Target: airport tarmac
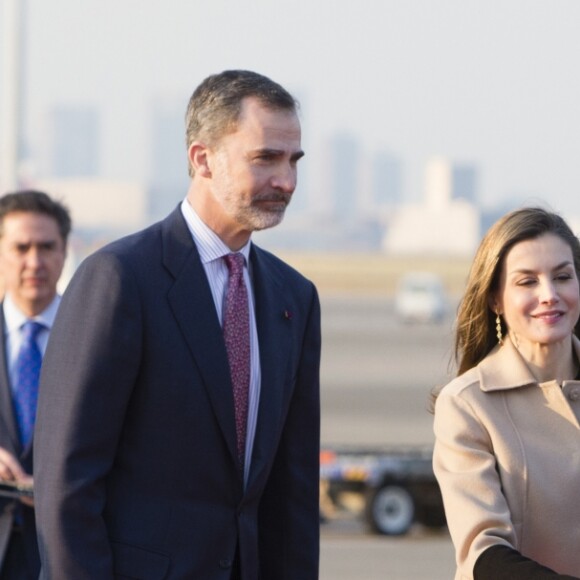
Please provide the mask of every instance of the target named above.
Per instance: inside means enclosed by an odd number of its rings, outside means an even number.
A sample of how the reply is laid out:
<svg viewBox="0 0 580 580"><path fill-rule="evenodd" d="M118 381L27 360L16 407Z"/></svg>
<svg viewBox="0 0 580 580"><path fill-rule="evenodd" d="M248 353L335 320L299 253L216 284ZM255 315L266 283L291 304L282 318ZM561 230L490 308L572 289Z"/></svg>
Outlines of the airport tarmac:
<svg viewBox="0 0 580 580"><path fill-rule="evenodd" d="M321 297L323 340L321 374L322 420L322 442L328 444L356 443L365 444L432 444L432 417L429 411L430 394L433 388L445 384L451 377L452 322L451 317L438 324L403 324L395 318L391 299L378 297Z"/></svg>
<svg viewBox="0 0 580 580"><path fill-rule="evenodd" d="M322 445L420 445L433 443L432 416L428 410L431 389L451 379L452 319L433 325L405 325L396 319L391 300L380 296L321 296L323 348L321 375L322 419ZM454 572L453 549L446 529L434 532L418 528L402 539L370 535L360 520L354 516L341 518L322 525L320 580L452 580Z"/></svg>

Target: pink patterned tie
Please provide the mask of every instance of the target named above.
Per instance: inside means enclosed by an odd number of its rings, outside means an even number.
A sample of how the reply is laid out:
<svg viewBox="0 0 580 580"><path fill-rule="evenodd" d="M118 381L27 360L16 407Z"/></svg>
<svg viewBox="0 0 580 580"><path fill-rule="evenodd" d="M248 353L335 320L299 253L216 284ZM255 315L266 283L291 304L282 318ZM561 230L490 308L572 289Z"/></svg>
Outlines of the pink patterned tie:
<svg viewBox="0 0 580 580"><path fill-rule="evenodd" d="M244 464L250 376L250 344L248 294L243 276L244 256L238 252L224 256L229 272L229 276L226 294L223 321L223 331L228 357L233 388L238 455L242 469Z"/></svg>

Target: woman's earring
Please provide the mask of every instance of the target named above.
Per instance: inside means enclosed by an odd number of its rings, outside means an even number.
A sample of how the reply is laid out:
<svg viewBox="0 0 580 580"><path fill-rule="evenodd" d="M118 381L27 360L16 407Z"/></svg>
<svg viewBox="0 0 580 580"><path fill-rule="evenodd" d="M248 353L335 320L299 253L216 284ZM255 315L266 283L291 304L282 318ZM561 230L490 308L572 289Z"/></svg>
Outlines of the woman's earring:
<svg viewBox="0 0 580 580"><path fill-rule="evenodd" d="M500 346L503 345L503 339L501 323L501 319L499 313L499 311L496 311L496 320L495 318L496 326L496 330L498 342Z"/></svg>

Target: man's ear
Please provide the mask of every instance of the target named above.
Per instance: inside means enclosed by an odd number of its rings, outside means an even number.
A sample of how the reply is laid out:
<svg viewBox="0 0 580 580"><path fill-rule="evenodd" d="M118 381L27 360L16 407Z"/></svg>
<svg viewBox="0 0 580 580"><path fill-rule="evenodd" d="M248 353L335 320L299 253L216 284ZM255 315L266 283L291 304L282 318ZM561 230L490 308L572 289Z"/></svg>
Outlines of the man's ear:
<svg viewBox="0 0 580 580"><path fill-rule="evenodd" d="M209 151L206 145L200 142L193 142L188 149L188 158L194 173L202 177L209 178L212 176L209 164Z"/></svg>

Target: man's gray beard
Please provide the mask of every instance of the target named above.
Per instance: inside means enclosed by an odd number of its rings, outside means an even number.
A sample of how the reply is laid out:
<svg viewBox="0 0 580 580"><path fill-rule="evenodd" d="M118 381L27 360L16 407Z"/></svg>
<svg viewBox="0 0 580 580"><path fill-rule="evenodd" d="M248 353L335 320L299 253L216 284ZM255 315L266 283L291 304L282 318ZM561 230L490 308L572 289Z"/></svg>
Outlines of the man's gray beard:
<svg viewBox="0 0 580 580"><path fill-rule="evenodd" d="M244 214L244 222L254 231L258 231L274 227L280 224L285 216L286 207L281 211L275 211L253 210Z"/></svg>

